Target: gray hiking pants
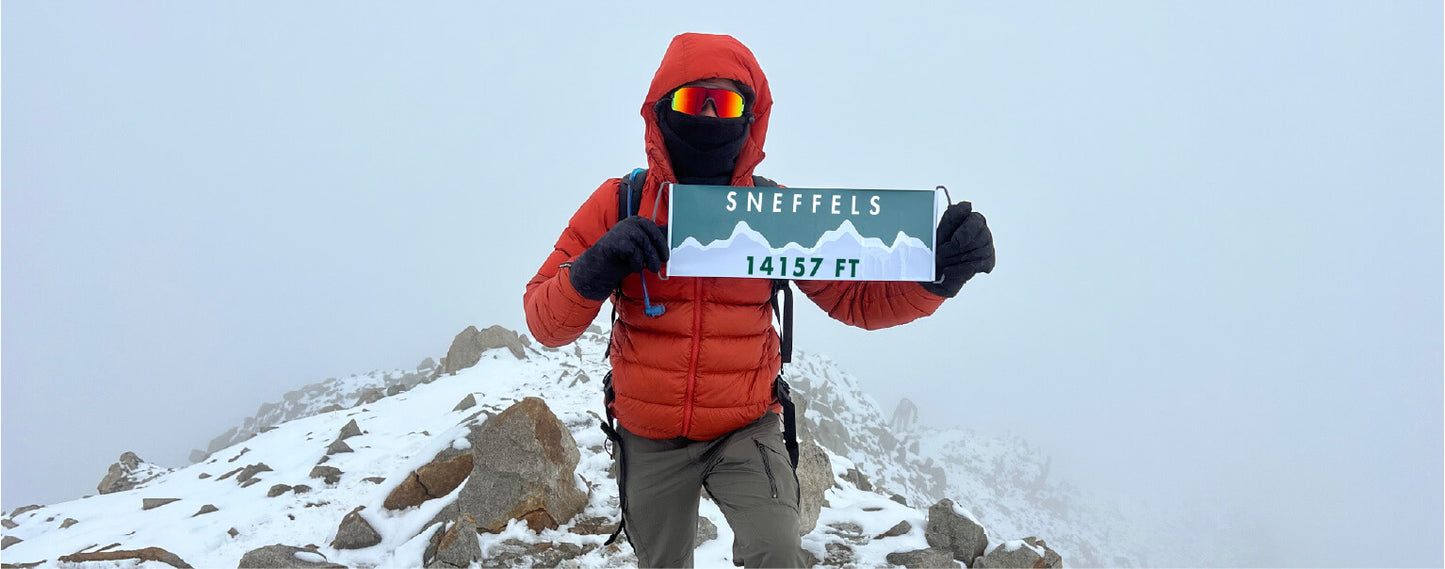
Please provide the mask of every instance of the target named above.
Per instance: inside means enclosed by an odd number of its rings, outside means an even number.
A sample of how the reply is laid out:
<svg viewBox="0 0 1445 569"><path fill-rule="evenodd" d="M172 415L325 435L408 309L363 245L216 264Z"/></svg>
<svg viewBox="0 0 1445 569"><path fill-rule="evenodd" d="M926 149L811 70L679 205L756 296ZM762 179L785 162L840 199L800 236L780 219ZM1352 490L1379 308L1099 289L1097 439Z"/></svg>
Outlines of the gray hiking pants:
<svg viewBox="0 0 1445 569"><path fill-rule="evenodd" d="M747 567L803 567L799 534L799 490L797 478L787 456L779 416L769 412L753 423L714 441L695 441L683 438L658 440L644 438L619 429L626 472L626 530L641 567L693 567L694 541L698 526L700 492L704 486L721 509L736 536L733 546L734 564Z"/></svg>

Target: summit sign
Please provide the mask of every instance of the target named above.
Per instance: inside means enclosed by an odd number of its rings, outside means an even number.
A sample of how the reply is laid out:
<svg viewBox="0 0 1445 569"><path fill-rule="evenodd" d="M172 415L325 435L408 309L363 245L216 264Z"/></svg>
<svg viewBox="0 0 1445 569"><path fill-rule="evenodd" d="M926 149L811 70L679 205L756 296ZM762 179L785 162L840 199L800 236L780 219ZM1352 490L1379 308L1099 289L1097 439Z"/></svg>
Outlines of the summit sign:
<svg viewBox="0 0 1445 569"><path fill-rule="evenodd" d="M759 278L813 280L934 281L934 237L940 204L937 190L890 190L670 185L668 235L670 250L666 276Z"/></svg>

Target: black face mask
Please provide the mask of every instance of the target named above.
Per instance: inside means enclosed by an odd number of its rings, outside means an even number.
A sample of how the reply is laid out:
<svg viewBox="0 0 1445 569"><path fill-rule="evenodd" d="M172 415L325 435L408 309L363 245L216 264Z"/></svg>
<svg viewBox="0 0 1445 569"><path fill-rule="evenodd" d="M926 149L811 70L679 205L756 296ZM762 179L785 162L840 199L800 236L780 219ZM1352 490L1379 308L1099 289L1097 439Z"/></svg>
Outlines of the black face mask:
<svg viewBox="0 0 1445 569"><path fill-rule="evenodd" d="M727 185L730 181L737 158L746 140L752 118L748 114L735 118L721 118L691 115L663 107L658 110L658 121L673 168L679 183L688 184Z"/></svg>

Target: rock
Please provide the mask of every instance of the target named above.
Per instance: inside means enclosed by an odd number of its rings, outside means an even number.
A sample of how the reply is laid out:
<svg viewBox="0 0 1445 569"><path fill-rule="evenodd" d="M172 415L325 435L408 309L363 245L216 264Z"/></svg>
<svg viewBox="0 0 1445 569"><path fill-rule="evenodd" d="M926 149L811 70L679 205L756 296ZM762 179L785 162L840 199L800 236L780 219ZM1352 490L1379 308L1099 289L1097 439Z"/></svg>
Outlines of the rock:
<svg viewBox="0 0 1445 569"><path fill-rule="evenodd" d="M343 427L339 433L337 440L340 441L356 436L362 435L363 433L356 421L353 419Z"/></svg>
<svg viewBox="0 0 1445 569"><path fill-rule="evenodd" d="M344 453L350 453L355 451L344 441L342 440L337 440L327 447L326 454L329 455Z"/></svg>
<svg viewBox="0 0 1445 569"><path fill-rule="evenodd" d="M149 510L181 500L178 498L145 498L142 500L143 506L143 510Z"/></svg>
<svg viewBox="0 0 1445 569"><path fill-rule="evenodd" d="M254 480L256 475L262 472L273 471L270 467L264 463L257 463L244 467L237 476L236 480L238 484L247 485Z"/></svg>
<svg viewBox="0 0 1445 569"><path fill-rule="evenodd" d="M412 473L388 495L383 505L386 509L399 510L419 505L426 500L444 497L452 492L471 474L473 466L473 454L465 453L456 456L450 460L428 463Z"/></svg>
<svg viewBox="0 0 1445 569"><path fill-rule="evenodd" d="M717 539L718 535L718 528L711 520L705 517L699 516L698 521L698 528L695 537L694 545L698 545L710 540Z"/></svg>
<svg viewBox="0 0 1445 569"><path fill-rule="evenodd" d="M851 566L855 561L855 554L853 548L846 544L834 542L825 543L825 557L821 562L822 565L837 567Z"/></svg>
<svg viewBox="0 0 1445 569"><path fill-rule="evenodd" d="M477 527L475 519L470 515L464 514L443 533L437 542L435 557L427 567L457 567L462 568L469 567L474 563L481 560L482 554L477 537Z"/></svg>
<svg viewBox="0 0 1445 569"><path fill-rule="evenodd" d="M800 518L799 531L801 536L811 532L815 527L824 502L824 492L833 486L833 473L830 461L825 450L809 439L800 441L799 461L796 473L800 487Z"/></svg>
<svg viewBox="0 0 1445 569"><path fill-rule="evenodd" d="M382 542L381 535L359 514L366 506L359 506L342 518L337 533L330 545L336 549L359 549L373 546Z"/></svg>
<svg viewBox="0 0 1445 569"><path fill-rule="evenodd" d="M589 544L586 548L570 543L527 543L514 539L509 539L489 549L490 556L484 566L515 567L551 568L559 566L565 561L577 558L595 549L596 545Z"/></svg>
<svg viewBox="0 0 1445 569"><path fill-rule="evenodd" d="M431 357L427 357L417 366L416 371L419 373L424 375L436 369L438 364Z"/></svg>
<svg viewBox="0 0 1445 569"><path fill-rule="evenodd" d="M906 534L912 530L912 525L905 520L900 522L882 534L874 537L873 539L876 540L899 536Z"/></svg>
<svg viewBox="0 0 1445 569"><path fill-rule="evenodd" d="M352 407L357 407L378 402L385 397L385 392L380 388L367 388L361 392L360 396L357 401Z"/></svg>
<svg viewBox="0 0 1445 569"><path fill-rule="evenodd" d="M853 483L860 491L871 492L873 487L867 476L856 469L849 469L842 477L843 480Z"/></svg>
<svg viewBox="0 0 1445 569"><path fill-rule="evenodd" d="M91 561L115 561L133 559L143 562L150 561L165 563L181 569L193 569L190 565L173 553L158 547L149 547L137 550L124 550L102 551L87 553L78 553L62 556L57 559L62 563L81 563Z"/></svg>
<svg viewBox="0 0 1445 569"><path fill-rule="evenodd" d="M284 484L275 484L268 491L267 496L274 498L292 490L292 486Z"/></svg>
<svg viewBox="0 0 1445 569"><path fill-rule="evenodd" d="M194 449L188 454L189 461L193 464L202 462L211 456L207 452L199 449Z"/></svg>
<svg viewBox="0 0 1445 569"><path fill-rule="evenodd" d="M1022 540L1005 542L996 546L985 555L976 558L970 567L979 568L1004 568L1053 569L1062 567L1062 557L1035 537L1027 537Z"/></svg>
<svg viewBox="0 0 1445 569"><path fill-rule="evenodd" d="M276 544L248 551L242 557L237 568L244 569L284 568L291 569L346 569L345 565L327 562L325 556L314 549L309 549L280 544Z"/></svg>
<svg viewBox="0 0 1445 569"><path fill-rule="evenodd" d="M309 478L322 478L326 484L330 485L338 483L343 472L335 467L318 465L313 468L309 474Z"/></svg>
<svg viewBox="0 0 1445 569"><path fill-rule="evenodd" d="M899 494L893 494L890 498L890 500L902 505L909 506L905 497Z"/></svg>
<svg viewBox="0 0 1445 569"><path fill-rule="evenodd" d="M570 533L581 535L610 535L617 529L618 523L616 519L600 516L593 516L578 519L572 525Z"/></svg>
<svg viewBox="0 0 1445 569"><path fill-rule="evenodd" d="M469 409L476 406L477 404L474 394L469 394L455 406L452 411L460 411Z"/></svg>
<svg viewBox="0 0 1445 569"><path fill-rule="evenodd" d="M587 494L575 485L575 468L580 458L577 445L567 429L540 398L528 397L474 428L468 436L474 456L474 466L459 498L463 512L473 515L482 529L494 533L501 531L511 519L523 519L534 531L557 527L582 511L587 502Z"/></svg>
<svg viewBox="0 0 1445 569"><path fill-rule="evenodd" d="M240 467L226 473L217 478L216 481L224 480L242 471L245 467Z"/></svg>
<svg viewBox="0 0 1445 569"><path fill-rule="evenodd" d="M198 479L206 479L211 478L211 474L203 472L198 475Z"/></svg>
<svg viewBox="0 0 1445 569"><path fill-rule="evenodd" d="M396 384L388 387L385 393L388 397L397 395L406 391L405 386L400 384Z"/></svg>
<svg viewBox="0 0 1445 569"><path fill-rule="evenodd" d="M293 493L298 495L300 494L304 494L312 490L311 486L304 485L297 485L292 488Z"/></svg>
<svg viewBox="0 0 1445 569"><path fill-rule="evenodd" d="M115 493L133 489L160 476L165 473L165 469L147 463L132 452L126 452L119 456L119 461L110 466L107 473L97 487L98 493L103 494Z"/></svg>
<svg viewBox="0 0 1445 569"><path fill-rule="evenodd" d="M24 541L13 536L7 536L9 535L3 537L3 540L0 540L0 551L14 545Z"/></svg>
<svg viewBox="0 0 1445 569"><path fill-rule="evenodd" d="M43 508L39 505L28 505L18 508L10 513L9 518L14 519L23 514Z"/></svg>
<svg viewBox="0 0 1445 569"><path fill-rule="evenodd" d="M194 517L218 511L217 507L211 504L206 504L201 507L192 517Z"/></svg>
<svg viewBox="0 0 1445 569"><path fill-rule="evenodd" d="M7 518L5 519L0 519L0 526L2 526L6 529L15 529L19 525Z"/></svg>
<svg viewBox="0 0 1445 569"><path fill-rule="evenodd" d="M374 484L380 484L385 481L385 477L368 477L363 479L363 481L370 482Z"/></svg>
<svg viewBox="0 0 1445 569"><path fill-rule="evenodd" d="M952 551L941 549L932 548L905 552L891 553L886 556L886 561L892 565L901 565L911 569L934 568L945 567L956 568L960 566L953 558Z"/></svg>
<svg viewBox="0 0 1445 569"><path fill-rule="evenodd" d="M317 410L317 414L323 414L342 410L343 409L340 405L336 404L332 404L321 408Z"/></svg>
<svg viewBox="0 0 1445 569"><path fill-rule="evenodd" d="M970 563L983 554L988 544L986 533L980 525L962 513L950 499L943 499L930 508L925 533L926 540L930 548L951 550L953 559Z"/></svg>
<svg viewBox="0 0 1445 569"><path fill-rule="evenodd" d="M499 326L492 326L480 332L473 326L469 326L455 337L444 360L442 373L449 374L472 367L478 363L483 352L490 349L506 347L516 359L526 359L525 347L517 333Z"/></svg>
<svg viewBox="0 0 1445 569"><path fill-rule="evenodd" d="M261 480L257 478L253 478L246 481L240 485L243 489L253 485L257 484L261 482Z"/></svg>
<svg viewBox="0 0 1445 569"><path fill-rule="evenodd" d="M237 537L240 533L233 527L228 530L227 533L233 538Z"/></svg>
<svg viewBox="0 0 1445 569"><path fill-rule="evenodd" d="M63 520L60 526L60 529L66 529L79 523L78 520L71 518L67 518Z"/></svg>

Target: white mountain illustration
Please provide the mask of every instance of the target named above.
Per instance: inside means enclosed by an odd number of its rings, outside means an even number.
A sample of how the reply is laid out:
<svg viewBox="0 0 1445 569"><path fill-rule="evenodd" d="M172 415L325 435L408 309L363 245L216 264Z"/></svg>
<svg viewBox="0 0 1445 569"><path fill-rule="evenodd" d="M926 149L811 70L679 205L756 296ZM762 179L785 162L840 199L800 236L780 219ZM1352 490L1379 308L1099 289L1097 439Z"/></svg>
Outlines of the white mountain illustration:
<svg viewBox="0 0 1445 569"><path fill-rule="evenodd" d="M729 238L716 240L704 245L690 235L671 254L668 274L682 276L744 276L748 267L747 257L753 257L756 264L765 257L820 258L826 260L816 273L809 272L800 277L794 274L775 275L820 280L895 280L924 281L933 279L934 253L919 239L900 231L891 244L875 237L863 237L849 219L845 219L837 229L826 231L811 248L792 241L781 247L773 247L765 236L753 229L744 221L738 221ZM855 273L852 265L841 276L834 273L836 259L859 259ZM769 276L764 273L755 272L752 276Z"/></svg>

